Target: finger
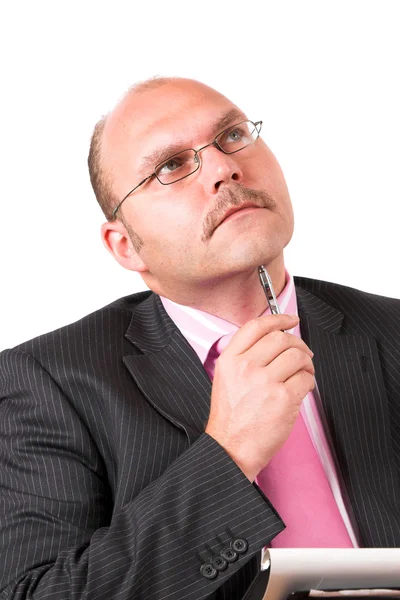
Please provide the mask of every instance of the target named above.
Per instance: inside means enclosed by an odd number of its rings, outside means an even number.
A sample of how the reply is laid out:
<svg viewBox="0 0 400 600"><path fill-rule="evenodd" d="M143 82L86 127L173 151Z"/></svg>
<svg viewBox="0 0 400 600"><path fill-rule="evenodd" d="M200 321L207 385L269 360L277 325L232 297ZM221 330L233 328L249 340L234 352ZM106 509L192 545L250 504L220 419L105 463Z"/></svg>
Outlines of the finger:
<svg viewBox="0 0 400 600"><path fill-rule="evenodd" d="M301 403L308 393L315 388L315 377L307 371L303 370L304 371L299 371L285 381L284 385L287 390L289 394L295 395L298 397L298 401Z"/></svg>
<svg viewBox="0 0 400 600"><path fill-rule="evenodd" d="M225 349L223 353L238 355L246 351L254 345L259 340L272 331L290 329L299 322L299 318L295 315L278 314L280 315L268 315L250 320L236 332Z"/></svg>
<svg viewBox="0 0 400 600"><path fill-rule="evenodd" d="M292 347L300 350L312 358L314 354L308 347L302 339L283 331L277 330L268 334L254 344L255 345L245 353L246 358L256 365L263 367L268 365L281 354Z"/></svg>
<svg viewBox="0 0 400 600"><path fill-rule="evenodd" d="M299 371L307 371L312 376L314 376L315 372L314 366L309 355L305 353L300 349L295 347L292 347L281 354L268 365L265 369L269 381L274 382L285 382Z"/></svg>

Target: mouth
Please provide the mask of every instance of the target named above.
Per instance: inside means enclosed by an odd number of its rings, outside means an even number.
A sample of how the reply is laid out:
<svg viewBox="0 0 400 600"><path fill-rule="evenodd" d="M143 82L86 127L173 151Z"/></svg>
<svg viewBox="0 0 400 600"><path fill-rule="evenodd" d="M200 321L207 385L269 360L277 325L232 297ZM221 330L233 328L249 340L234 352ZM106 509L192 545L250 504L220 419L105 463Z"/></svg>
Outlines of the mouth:
<svg viewBox="0 0 400 600"><path fill-rule="evenodd" d="M225 222L229 221L235 218L235 217L261 208L262 207L250 203L249 203L236 207L232 207L227 211L218 224L218 226Z"/></svg>

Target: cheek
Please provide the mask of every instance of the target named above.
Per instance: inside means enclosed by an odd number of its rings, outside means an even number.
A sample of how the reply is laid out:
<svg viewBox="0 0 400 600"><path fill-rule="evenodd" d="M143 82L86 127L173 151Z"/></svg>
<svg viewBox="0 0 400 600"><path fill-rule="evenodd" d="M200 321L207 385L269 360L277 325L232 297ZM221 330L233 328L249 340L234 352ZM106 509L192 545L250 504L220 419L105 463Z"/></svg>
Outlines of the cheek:
<svg viewBox="0 0 400 600"><path fill-rule="evenodd" d="M292 205L289 192L284 175L278 162L272 152L266 150L261 160L257 162L257 168L259 173L257 183L255 187L262 189L270 195L276 204L275 212L279 215L283 221L284 227L287 235L291 236L293 232L294 220Z"/></svg>
<svg viewBox="0 0 400 600"><path fill-rule="evenodd" d="M137 229L145 244L151 245L155 249L168 248L172 250L176 247L177 251L182 245L188 245L198 237L199 231L202 226L201 215L194 215L187 202L172 198L167 201L161 202L156 201L144 211L137 217Z"/></svg>
<svg viewBox="0 0 400 600"><path fill-rule="evenodd" d="M265 152L262 160L258 161L257 166L260 176L268 182L274 187L281 187L282 182L284 179L282 171L279 164L274 155L270 152Z"/></svg>
<svg viewBox="0 0 400 600"><path fill-rule="evenodd" d="M273 153L267 148L261 161L258 161L257 165L264 188L267 192L271 194L278 203L282 204L286 207L291 205L289 192L284 175L279 163Z"/></svg>

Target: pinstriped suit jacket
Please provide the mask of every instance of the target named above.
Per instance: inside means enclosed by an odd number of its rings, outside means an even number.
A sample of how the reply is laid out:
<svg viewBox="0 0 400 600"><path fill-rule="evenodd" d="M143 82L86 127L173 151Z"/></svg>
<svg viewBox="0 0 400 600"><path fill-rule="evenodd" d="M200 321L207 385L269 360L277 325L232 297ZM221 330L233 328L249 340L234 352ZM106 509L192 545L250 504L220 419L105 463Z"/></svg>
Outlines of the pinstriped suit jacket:
<svg viewBox="0 0 400 600"><path fill-rule="evenodd" d="M220 446L203 431L208 418L211 384L198 358L164 310L158 296L145 292L123 298L75 323L0 353L0 600L18 598L86 600L193 599L239 600L258 571L260 549L284 528L278 514L256 486L252 486ZM329 283L295 278L303 338L315 353L316 375L330 430L364 546L400 546L400 302ZM199 570L202 563L228 543L232 536L246 538L249 550L213 580L204 579Z"/></svg>

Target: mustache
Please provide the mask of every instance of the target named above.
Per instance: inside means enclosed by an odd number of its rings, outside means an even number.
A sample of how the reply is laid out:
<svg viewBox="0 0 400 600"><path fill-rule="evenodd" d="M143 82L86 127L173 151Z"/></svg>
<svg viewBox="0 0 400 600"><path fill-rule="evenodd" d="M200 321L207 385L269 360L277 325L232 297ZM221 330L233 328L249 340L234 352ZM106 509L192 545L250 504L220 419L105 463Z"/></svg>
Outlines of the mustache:
<svg viewBox="0 0 400 600"><path fill-rule="evenodd" d="M228 188L223 188L218 195L216 203L212 210L207 214L204 220L202 240L206 241L211 238L214 231L218 226L228 210L233 207L239 207L249 202L260 208L274 209L276 206L276 202L267 192L246 187L239 184L233 184Z"/></svg>

